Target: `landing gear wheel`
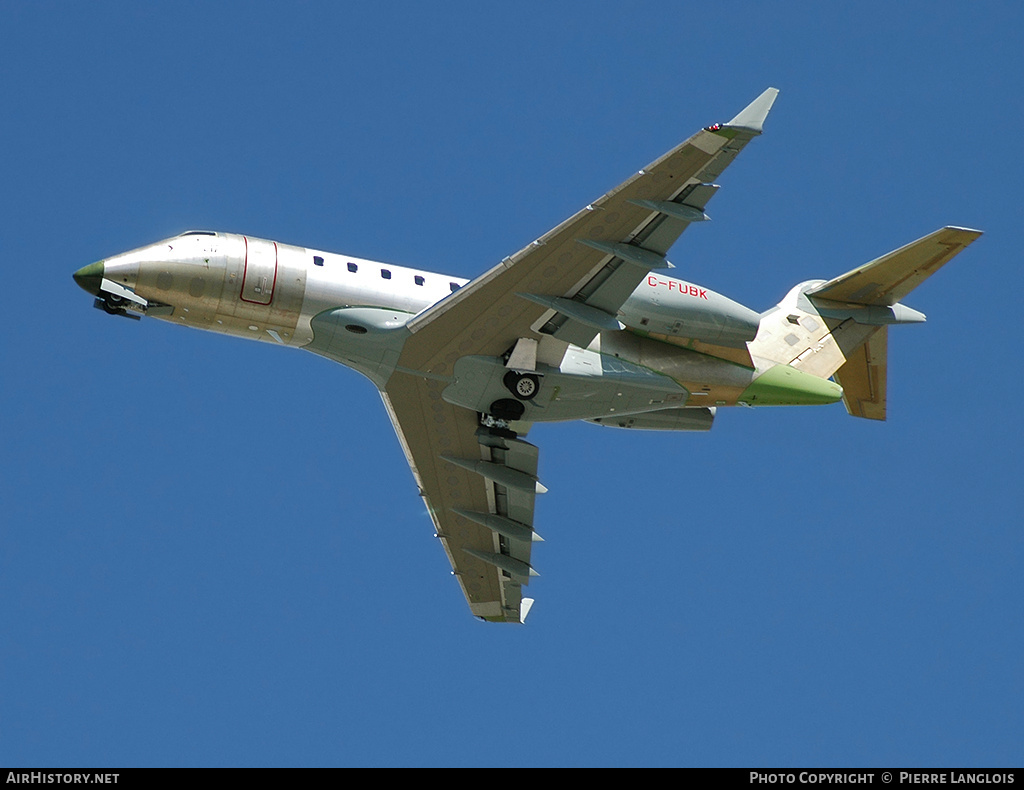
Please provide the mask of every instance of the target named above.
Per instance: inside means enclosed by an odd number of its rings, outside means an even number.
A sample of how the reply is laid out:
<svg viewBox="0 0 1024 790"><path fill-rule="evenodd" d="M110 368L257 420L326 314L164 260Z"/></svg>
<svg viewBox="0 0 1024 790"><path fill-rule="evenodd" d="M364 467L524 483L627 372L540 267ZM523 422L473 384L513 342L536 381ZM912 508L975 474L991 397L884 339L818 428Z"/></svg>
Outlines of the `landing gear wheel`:
<svg viewBox="0 0 1024 790"><path fill-rule="evenodd" d="M497 419L505 421L512 421L519 420L523 415L525 411L525 407L521 402L509 398L507 399L499 399L493 402L489 408L489 414Z"/></svg>
<svg viewBox="0 0 1024 790"><path fill-rule="evenodd" d="M125 312L123 306L124 301L123 298L117 295L108 293L103 295L103 310L109 314L113 315L122 314Z"/></svg>
<svg viewBox="0 0 1024 790"><path fill-rule="evenodd" d="M506 388L517 398L521 400L528 401L534 398L538 392L540 384L539 377L533 374L508 371L503 378L503 382Z"/></svg>

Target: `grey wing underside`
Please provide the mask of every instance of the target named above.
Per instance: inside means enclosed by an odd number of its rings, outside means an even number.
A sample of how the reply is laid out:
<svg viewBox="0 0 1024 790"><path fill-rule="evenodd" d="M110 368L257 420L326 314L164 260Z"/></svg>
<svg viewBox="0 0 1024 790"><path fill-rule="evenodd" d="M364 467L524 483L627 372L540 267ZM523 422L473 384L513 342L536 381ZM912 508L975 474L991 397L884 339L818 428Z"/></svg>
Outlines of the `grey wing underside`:
<svg viewBox="0 0 1024 790"><path fill-rule="evenodd" d="M531 563L538 451L534 446L506 431L504 437L481 427L480 414L445 402L442 395L459 358L469 355L503 356L523 338L539 341L536 359L557 367L569 343L585 347L601 329L617 325L616 312L652 269L670 267L664 255L691 222L707 219L703 209L718 188L713 181L758 133L778 91L771 87L728 124L705 128L516 254L413 319L394 371L383 389L384 401L439 537L473 613L489 621L522 622L532 601L521 594L533 574Z"/></svg>
<svg viewBox="0 0 1024 790"><path fill-rule="evenodd" d="M530 600L522 597L522 588L535 573L530 566L535 498L537 494L537 447L518 438L504 438L480 427L477 413L445 403L440 394L444 385L438 381L404 376L405 381L382 395L422 497L458 581L474 615L493 622L522 622L528 612Z"/></svg>

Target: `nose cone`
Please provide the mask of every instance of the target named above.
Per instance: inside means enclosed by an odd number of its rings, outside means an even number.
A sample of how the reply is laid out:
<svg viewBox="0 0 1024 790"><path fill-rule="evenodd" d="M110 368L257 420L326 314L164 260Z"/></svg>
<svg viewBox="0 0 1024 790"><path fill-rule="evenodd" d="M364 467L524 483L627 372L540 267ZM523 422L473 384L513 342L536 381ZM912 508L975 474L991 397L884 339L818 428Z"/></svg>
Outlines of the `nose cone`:
<svg viewBox="0 0 1024 790"><path fill-rule="evenodd" d="M104 262L100 261L81 268L73 274L73 278L79 286L89 293L95 295L99 295L101 282L104 276Z"/></svg>

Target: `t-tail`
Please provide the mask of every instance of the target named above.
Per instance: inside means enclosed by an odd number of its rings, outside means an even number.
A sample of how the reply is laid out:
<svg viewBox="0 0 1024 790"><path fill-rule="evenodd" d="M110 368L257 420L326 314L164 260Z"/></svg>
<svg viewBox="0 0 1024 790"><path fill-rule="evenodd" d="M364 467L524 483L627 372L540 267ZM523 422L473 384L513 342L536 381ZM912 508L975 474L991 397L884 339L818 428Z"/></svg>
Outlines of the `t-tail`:
<svg viewBox="0 0 1024 790"><path fill-rule="evenodd" d="M842 387L844 404L851 415L874 420L886 420L887 340L888 325L924 322L925 315L900 303L904 297L981 235L982 232L950 225L827 282L809 281L796 285L778 305L762 314L756 338L748 347L759 370L781 364L822 379L832 377Z"/></svg>

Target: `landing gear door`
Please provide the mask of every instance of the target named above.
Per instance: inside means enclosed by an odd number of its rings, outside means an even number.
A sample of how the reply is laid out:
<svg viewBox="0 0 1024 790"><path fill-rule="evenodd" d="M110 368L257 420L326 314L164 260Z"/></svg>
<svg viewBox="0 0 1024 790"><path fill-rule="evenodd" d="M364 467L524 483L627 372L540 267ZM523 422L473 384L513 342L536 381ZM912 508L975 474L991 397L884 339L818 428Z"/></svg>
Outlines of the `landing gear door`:
<svg viewBox="0 0 1024 790"><path fill-rule="evenodd" d="M277 274L277 246L276 242L245 237L245 267L241 295L242 301L268 306L272 300Z"/></svg>

